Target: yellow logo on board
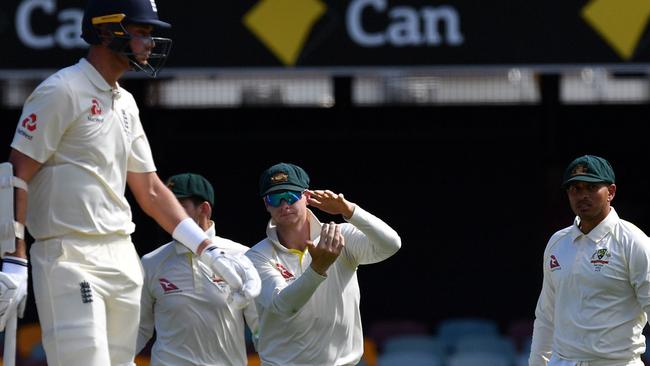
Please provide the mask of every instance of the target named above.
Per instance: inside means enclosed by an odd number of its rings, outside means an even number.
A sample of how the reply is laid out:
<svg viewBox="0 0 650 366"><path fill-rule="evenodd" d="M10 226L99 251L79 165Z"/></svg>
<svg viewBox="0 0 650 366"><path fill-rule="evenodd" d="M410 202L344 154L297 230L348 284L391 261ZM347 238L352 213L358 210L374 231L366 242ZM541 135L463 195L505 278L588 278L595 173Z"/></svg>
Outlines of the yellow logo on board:
<svg viewBox="0 0 650 366"><path fill-rule="evenodd" d="M305 43L315 23L325 12L328 7L320 0L262 0L246 13L243 19L245 26L286 66L294 66Z"/></svg>
<svg viewBox="0 0 650 366"><path fill-rule="evenodd" d="M616 52L622 59L629 60L634 54L641 38L647 26L650 15L650 1L646 0L591 0L582 10L582 16L589 25L597 31Z"/></svg>

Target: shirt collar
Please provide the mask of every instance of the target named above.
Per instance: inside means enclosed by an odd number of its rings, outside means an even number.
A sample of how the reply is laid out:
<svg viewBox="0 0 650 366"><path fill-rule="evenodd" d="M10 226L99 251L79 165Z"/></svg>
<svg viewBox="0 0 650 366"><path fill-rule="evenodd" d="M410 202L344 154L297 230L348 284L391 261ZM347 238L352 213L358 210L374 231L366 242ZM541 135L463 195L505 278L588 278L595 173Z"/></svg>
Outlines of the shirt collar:
<svg viewBox="0 0 650 366"><path fill-rule="evenodd" d="M316 244L320 236L322 225L321 223L315 215L310 209L307 209L307 218L309 222L310 228L310 239ZM277 247L282 250L289 250L282 245L281 245L278 239L277 232L277 226L271 218L268 223L266 231L267 236L270 241Z"/></svg>
<svg viewBox="0 0 650 366"><path fill-rule="evenodd" d="M580 218L576 216L574 220L571 231L571 236L573 241L581 235L585 235L593 242L597 243L604 239L606 235L610 233L618 222L619 218L614 208L610 206L610 211L604 220L603 220L587 234L582 233L579 228L580 222Z"/></svg>
<svg viewBox="0 0 650 366"><path fill-rule="evenodd" d="M85 58L81 58L78 64L81 69L86 76L91 82L94 86L103 91L110 91L113 89L106 81L101 74L97 71L93 65L88 62ZM119 87L119 84L116 86Z"/></svg>
<svg viewBox="0 0 650 366"><path fill-rule="evenodd" d="M205 232L211 241L215 239L216 235L214 222L210 220L210 225L208 229ZM184 245L176 241L175 243L176 249L176 253L179 254L185 254L191 251Z"/></svg>

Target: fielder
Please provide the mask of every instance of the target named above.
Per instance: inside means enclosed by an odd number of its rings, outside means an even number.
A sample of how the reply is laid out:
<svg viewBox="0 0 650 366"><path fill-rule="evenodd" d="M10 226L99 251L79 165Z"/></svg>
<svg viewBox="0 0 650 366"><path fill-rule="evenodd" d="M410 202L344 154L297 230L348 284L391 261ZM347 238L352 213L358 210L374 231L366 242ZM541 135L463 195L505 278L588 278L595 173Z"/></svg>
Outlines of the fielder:
<svg viewBox="0 0 650 366"><path fill-rule="evenodd" d="M140 328L137 343L137 353L141 351L156 331L155 342L152 349L151 366L187 366L200 365L223 366L246 366L248 361L245 339L245 320L253 334L257 334L257 313L254 303L244 304L243 308L229 301L230 291L221 278L217 275L184 246L176 241L172 241L143 256L142 261L145 273L141 302ZM210 219L214 202L214 191L212 185L203 177L197 174L185 173L168 178L167 185L178 199L188 214L227 255L237 255L245 253L249 248L230 240L216 236L214 222Z"/></svg>
<svg viewBox="0 0 650 366"><path fill-rule="evenodd" d="M632 224L619 218L611 203L616 194L615 176L611 165L603 158L591 155L586 155L577 158L569 164L565 172L562 186L566 191L570 205L576 217L572 225L555 233L550 239L544 252L543 271L543 284L535 312L534 330L529 362L529 366L644 366L640 356L645 350L645 339L642 334L650 307L650 241L644 232Z"/></svg>
<svg viewBox="0 0 650 366"><path fill-rule="evenodd" d="M267 227L267 238L259 242L246 253L252 260L262 279L262 292L256 299L260 325L258 349L262 365L271 366L326 365L330 366L357 365L363 355L363 337L359 305L360 293L356 272L359 265L380 262L395 254L401 246L401 239L395 231L384 222L338 194L329 191L309 190L309 177L303 169L293 164L279 163L262 172L259 184L260 194L271 217ZM320 223L308 205L333 215L341 215L348 223Z"/></svg>
<svg viewBox="0 0 650 366"><path fill-rule="evenodd" d="M22 224L26 225L35 240L30 250L34 292L48 365L75 366L133 365L137 337L143 273L139 258L129 236L134 230L130 207L124 195L127 183L141 208L227 282L232 289L234 302L244 303L256 296L259 288L259 278L252 265L244 256L224 256L203 230L187 215L174 196L159 179L134 97L119 85L118 80L128 70L140 70L154 77L168 56L172 40L152 37L154 29L171 27L159 19L155 0L88 0L82 23L82 36L90 45L87 56L74 65L59 71L43 81L27 99L11 146L10 161L14 172L2 174L2 180L11 181L14 207L0 200L3 223L11 222L10 230L3 230L3 239L14 244L3 248L3 272L19 284L20 291L2 293L0 297L16 303L23 303L27 280L27 257ZM20 181L28 184L29 193L22 187Z"/></svg>

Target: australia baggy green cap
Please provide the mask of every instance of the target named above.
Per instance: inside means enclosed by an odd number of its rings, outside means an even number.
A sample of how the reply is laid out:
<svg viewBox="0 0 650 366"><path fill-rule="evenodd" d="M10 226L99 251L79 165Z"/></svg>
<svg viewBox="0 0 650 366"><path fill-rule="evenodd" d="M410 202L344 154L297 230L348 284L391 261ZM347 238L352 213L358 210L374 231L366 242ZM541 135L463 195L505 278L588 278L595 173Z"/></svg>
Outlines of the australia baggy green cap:
<svg viewBox="0 0 650 366"><path fill-rule="evenodd" d="M289 163L278 163L265 170L260 176L259 187L260 196L264 196L272 192L289 190L298 191L302 191L309 188L309 177L305 171L299 166Z"/></svg>
<svg viewBox="0 0 650 366"><path fill-rule="evenodd" d="M214 205L214 191L212 186L206 178L198 174L188 173L181 174L175 175L168 179L166 185L174 194L178 198L182 198L197 197L208 202L212 205Z"/></svg>
<svg viewBox="0 0 650 366"><path fill-rule="evenodd" d="M565 187L572 182L577 181L596 183L606 183L611 184L615 183L615 175L611 164L603 158L592 155L584 155L573 160L569 165L565 171L562 186Z"/></svg>

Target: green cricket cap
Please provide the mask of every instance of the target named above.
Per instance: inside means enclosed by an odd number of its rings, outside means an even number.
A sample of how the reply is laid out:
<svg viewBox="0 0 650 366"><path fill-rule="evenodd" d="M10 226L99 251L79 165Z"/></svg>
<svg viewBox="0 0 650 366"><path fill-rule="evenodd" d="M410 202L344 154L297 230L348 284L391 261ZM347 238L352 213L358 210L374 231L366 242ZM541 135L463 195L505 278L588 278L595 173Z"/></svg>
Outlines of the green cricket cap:
<svg viewBox="0 0 650 366"><path fill-rule="evenodd" d="M259 192L262 197L272 192L289 190L298 191L302 191L309 188L309 184L310 180L308 174L299 166L289 163L278 163L265 170L260 176L259 185Z"/></svg>
<svg viewBox="0 0 650 366"><path fill-rule="evenodd" d="M214 205L214 191L212 186L208 180L199 174L187 173L178 174L168 178L166 185L174 194L178 198L182 198L197 197L208 202L212 205Z"/></svg>
<svg viewBox="0 0 650 366"><path fill-rule="evenodd" d="M596 183L606 183L611 184L615 183L615 175L611 164L603 158L592 155L584 155L573 160L568 166L564 174L562 187L565 187L572 182L577 181Z"/></svg>

